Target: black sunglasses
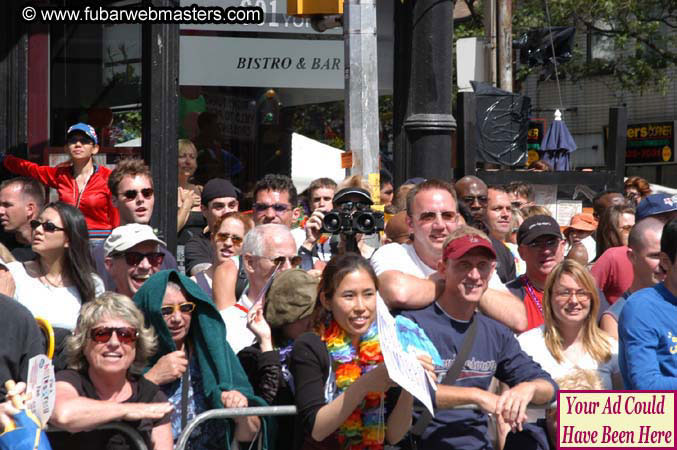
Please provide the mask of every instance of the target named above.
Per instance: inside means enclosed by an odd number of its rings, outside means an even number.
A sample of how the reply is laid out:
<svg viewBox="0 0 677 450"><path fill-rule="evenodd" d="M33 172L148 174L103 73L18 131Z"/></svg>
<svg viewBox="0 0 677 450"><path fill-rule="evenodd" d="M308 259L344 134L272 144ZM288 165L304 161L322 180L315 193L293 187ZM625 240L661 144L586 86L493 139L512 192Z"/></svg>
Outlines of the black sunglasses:
<svg viewBox="0 0 677 450"><path fill-rule="evenodd" d="M154 194L154 189L152 188L145 188L140 190L127 190L122 193L122 194L126 199L131 201L136 199L139 192L140 192L145 199L150 199Z"/></svg>
<svg viewBox="0 0 677 450"><path fill-rule="evenodd" d="M72 145L73 145L79 142L80 143L84 145L94 145L94 140L89 137L85 136L74 135L67 138L67 144Z"/></svg>
<svg viewBox="0 0 677 450"><path fill-rule="evenodd" d="M115 254L114 257L124 256L126 263L131 266L135 266L141 263L145 257L147 258L149 263L154 267L160 266L163 262L165 257L164 253L159 252L143 253L138 252L134 251L128 251Z"/></svg>
<svg viewBox="0 0 677 450"><path fill-rule="evenodd" d="M52 233L58 231L64 231L65 229L61 227L56 226L56 225L49 221L41 222L35 219L30 221L30 225L33 230L37 229L38 227L42 226L44 231L47 232Z"/></svg>
<svg viewBox="0 0 677 450"><path fill-rule="evenodd" d="M259 203L255 203L253 206L253 210L260 213L265 211L271 208L277 213L281 213L285 212L291 208L291 206L287 204L278 203L274 204Z"/></svg>
<svg viewBox="0 0 677 450"><path fill-rule="evenodd" d="M107 343L111 338L113 333L115 332L120 343L129 344L134 343L137 339L139 334L137 329L133 327L97 327L90 330L90 337L94 342L101 343Z"/></svg>

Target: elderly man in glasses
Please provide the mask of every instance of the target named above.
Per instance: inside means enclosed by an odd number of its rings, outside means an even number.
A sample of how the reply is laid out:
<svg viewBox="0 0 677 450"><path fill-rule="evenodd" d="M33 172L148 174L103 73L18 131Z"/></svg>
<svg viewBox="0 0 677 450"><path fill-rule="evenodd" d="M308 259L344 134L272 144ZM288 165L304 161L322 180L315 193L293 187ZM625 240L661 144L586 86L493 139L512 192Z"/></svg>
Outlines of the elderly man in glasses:
<svg viewBox="0 0 677 450"><path fill-rule="evenodd" d="M242 250L242 263L248 282L246 287L235 304L220 311L222 317L226 325L228 342L236 354L242 349L253 344L255 339L254 335L247 327L247 320L249 312L263 297L267 288L267 284L274 273L278 273L299 266L301 262L301 256L297 255L297 249L295 241L290 231L285 225L272 223L256 226L246 234Z"/></svg>
<svg viewBox="0 0 677 450"><path fill-rule="evenodd" d="M137 224L149 225L154 207L154 192L151 172L149 167L141 159L129 158L120 161L113 170L108 180L108 186L112 194L113 205L119 210L120 225ZM91 254L96 266L97 272L104 282L107 291L116 291L116 284L109 272L105 263L105 257L104 242L102 241L91 247ZM162 245L159 251L165 255L159 270L176 269L177 265L175 257Z"/></svg>
<svg viewBox="0 0 677 450"><path fill-rule="evenodd" d="M557 264L563 260L566 243L561 234L559 225L553 217L545 215L536 215L526 219L519 228L517 237L518 249L520 256L526 263L526 272L506 285L513 294L523 300L528 322L527 329L532 329L543 324L543 291L547 277ZM600 290L600 310L598 317L607 309L609 304Z"/></svg>
<svg viewBox="0 0 677 450"><path fill-rule="evenodd" d="M447 182L432 179L419 184L410 191L407 197L407 223L414 239L412 244L391 243L379 248L370 260L379 278L380 293L390 308L405 309L418 309L428 306L440 296L444 288L444 276L437 271L438 262L442 260L442 249L444 241L459 225L456 195L453 187ZM526 316L523 304L507 292L495 289L503 286L497 276L493 274L488 285L494 289L489 289L480 302L480 308L488 315L519 331L526 327Z"/></svg>
<svg viewBox="0 0 677 450"><path fill-rule="evenodd" d="M116 286L116 292L132 297L149 277L160 270L166 255L161 250L166 244L156 236L151 227L147 225L132 223L115 228L104 244L105 257L104 262L106 268Z"/></svg>

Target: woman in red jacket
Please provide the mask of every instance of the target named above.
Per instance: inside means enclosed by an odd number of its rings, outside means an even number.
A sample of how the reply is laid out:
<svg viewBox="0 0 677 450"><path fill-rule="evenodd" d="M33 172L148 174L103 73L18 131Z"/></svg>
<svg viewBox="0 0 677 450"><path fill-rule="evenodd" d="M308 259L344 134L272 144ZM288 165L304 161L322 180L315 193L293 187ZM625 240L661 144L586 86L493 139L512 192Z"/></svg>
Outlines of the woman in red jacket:
<svg viewBox="0 0 677 450"><path fill-rule="evenodd" d="M88 229L90 240L105 239L119 223L118 209L113 206L111 193L107 185L108 178L111 170L105 167L94 165L93 157L99 150L97 135L93 127L84 123L79 123L70 127L67 132L67 138L66 149L71 158L70 163L61 164L55 167L42 166L11 155L3 155L1 160L4 167L13 173L33 178L50 187L57 189L60 201L73 205L80 209L85 217Z"/></svg>

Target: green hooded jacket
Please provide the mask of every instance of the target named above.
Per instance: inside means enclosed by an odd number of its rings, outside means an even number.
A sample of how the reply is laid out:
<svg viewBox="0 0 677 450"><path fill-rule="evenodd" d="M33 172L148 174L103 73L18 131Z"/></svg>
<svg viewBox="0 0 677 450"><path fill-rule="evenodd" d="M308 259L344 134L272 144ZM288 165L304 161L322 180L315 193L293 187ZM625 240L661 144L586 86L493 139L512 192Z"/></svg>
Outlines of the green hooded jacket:
<svg viewBox="0 0 677 450"><path fill-rule="evenodd" d="M150 277L136 293L133 300L144 314L146 325L152 325L158 336L158 351L150 359L148 368L153 367L162 356L177 350L161 312L163 300L168 282L172 281L182 287L187 296L187 300L195 303L196 307L192 314L190 329L188 335L188 342L198 361L201 373L205 396L213 409L224 408L220 398L223 391L237 390L246 397L250 406L268 406L264 400L255 395L247 376L234 352L226 340L226 328L219 312L209 296L192 280L175 270L164 270ZM267 441L267 421L265 417L261 417L264 448L268 448ZM227 449L232 439L232 421L227 421L230 425L227 431Z"/></svg>

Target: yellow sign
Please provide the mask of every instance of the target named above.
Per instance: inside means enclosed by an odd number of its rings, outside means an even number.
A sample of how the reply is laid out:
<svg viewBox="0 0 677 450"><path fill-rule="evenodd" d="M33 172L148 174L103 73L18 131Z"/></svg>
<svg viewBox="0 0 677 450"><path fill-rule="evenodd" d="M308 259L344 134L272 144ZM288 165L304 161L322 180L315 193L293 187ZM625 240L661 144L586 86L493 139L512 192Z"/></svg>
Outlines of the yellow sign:
<svg viewBox="0 0 677 450"><path fill-rule="evenodd" d="M662 150L662 157L665 162L666 160L666 162L670 160L672 155L672 151L670 147L668 146L664 146Z"/></svg>
<svg viewBox="0 0 677 450"><path fill-rule="evenodd" d="M353 163L352 152L350 152L346 151L341 154L341 168L344 169L349 169L353 167Z"/></svg>
<svg viewBox="0 0 677 450"><path fill-rule="evenodd" d="M540 158L538 152L534 150L529 150L528 153L527 165L539 160Z"/></svg>
<svg viewBox="0 0 677 450"><path fill-rule="evenodd" d="M641 392L613 392L560 391L558 402L558 432L559 448L602 448L607 447L622 448L675 448L675 392Z"/></svg>
<svg viewBox="0 0 677 450"><path fill-rule="evenodd" d="M343 14L343 0L287 0L287 15L306 15L329 14Z"/></svg>

